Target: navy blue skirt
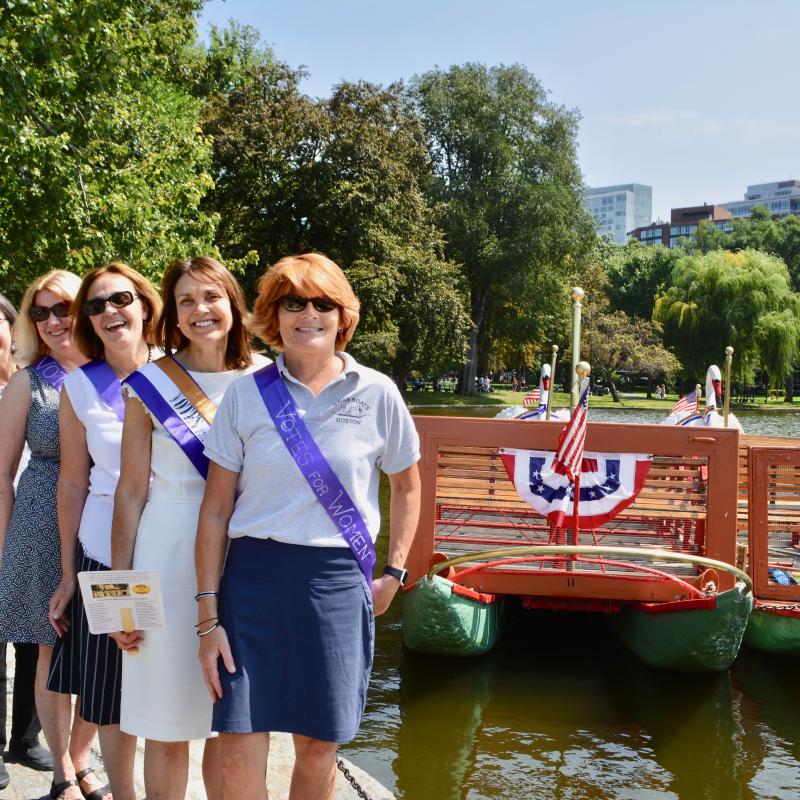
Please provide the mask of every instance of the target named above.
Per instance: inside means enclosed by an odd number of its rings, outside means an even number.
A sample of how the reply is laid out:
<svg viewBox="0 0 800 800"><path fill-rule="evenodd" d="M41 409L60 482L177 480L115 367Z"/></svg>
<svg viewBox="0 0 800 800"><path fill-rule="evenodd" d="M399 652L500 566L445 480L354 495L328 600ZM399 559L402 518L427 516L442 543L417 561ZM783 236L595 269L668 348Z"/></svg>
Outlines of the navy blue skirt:
<svg viewBox="0 0 800 800"><path fill-rule="evenodd" d="M214 704L212 729L219 732L238 733L279 731L299 734L325 741L343 743L355 738L365 706L374 646L374 623L371 594L360 569L349 548L324 548L294 545L245 537L231 541L221 584L219 614L230 641L236 672L231 674L219 663L223 697Z"/></svg>

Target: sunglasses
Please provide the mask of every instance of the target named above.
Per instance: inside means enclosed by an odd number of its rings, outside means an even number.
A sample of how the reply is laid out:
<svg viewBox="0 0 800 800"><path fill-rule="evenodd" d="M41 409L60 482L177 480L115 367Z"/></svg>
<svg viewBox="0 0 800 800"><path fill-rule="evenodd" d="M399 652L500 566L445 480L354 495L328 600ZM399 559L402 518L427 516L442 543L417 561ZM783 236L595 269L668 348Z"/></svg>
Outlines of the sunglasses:
<svg viewBox="0 0 800 800"><path fill-rule="evenodd" d="M304 310L309 302L311 302L315 310L322 313L326 313L334 310L339 306L333 301L325 297L310 298L294 295L287 295L279 298L279 303L286 311L295 313Z"/></svg>
<svg viewBox="0 0 800 800"><path fill-rule="evenodd" d="M135 298L139 296L130 291L124 290L113 293L107 297L95 297L84 302L83 307L84 312L89 316L95 316L101 314L105 311L106 305L108 302L115 308L122 308L132 304Z"/></svg>
<svg viewBox="0 0 800 800"><path fill-rule="evenodd" d="M70 303L63 301L50 306L32 305L29 310L29 315L34 322L44 322L49 318L51 314L57 318L62 319L67 317L70 312Z"/></svg>

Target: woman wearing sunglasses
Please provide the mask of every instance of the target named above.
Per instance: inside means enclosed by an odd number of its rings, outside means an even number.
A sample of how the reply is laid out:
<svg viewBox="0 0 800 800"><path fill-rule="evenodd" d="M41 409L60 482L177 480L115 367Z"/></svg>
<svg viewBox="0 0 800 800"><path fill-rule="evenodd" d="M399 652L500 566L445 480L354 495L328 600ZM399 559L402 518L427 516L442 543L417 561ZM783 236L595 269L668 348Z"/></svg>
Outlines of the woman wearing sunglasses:
<svg viewBox="0 0 800 800"><path fill-rule="evenodd" d="M47 690L47 678L56 636L48 620L48 603L61 578L60 543L56 512L56 486L60 464L58 408L61 386L67 375L87 361L73 341L70 309L80 285L80 278L69 272L55 269L36 279L26 290L14 328L17 362L29 366L15 374L7 390L0 419L0 542L5 538L0 565L0 640L21 643L38 648L35 685L37 711L53 758L53 798L81 798L83 789L92 800L100 800L105 794L89 766L90 746L97 728L75 714L70 735L71 697ZM14 494L12 479L27 441L31 455Z"/></svg>
<svg viewBox="0 0 800 800"><path fill-rule="evenodd" d="M250 329L266 343L282 351L276 363L236 381L225 395L208 437L205 451L211 461L198 527L196 555L200 659L207 687L215 702L213 719L225 766L223 798L267 798L264 781L270 730L294 733L296 756L290 798L333 799L336 746L355 737L363 712L372 659L375 614L383 614L400 586L419 511L418 436L400 393L388 377L358 364L345 350L359 321L359 303L339 266L318 253L279 260L262 278ZM373 582L374 543L380 524L378 494L380 471L387 473L391 489L388 565Z"/></svg>
<svg viewBox="0 0 800 800"><path fill-rule="evenodd" d="M114 495L120 471L120 450L125 406L120 381L159 354L153 347L153 327L162 303L156 291L144 277L126 265L115 262L86 274L73 304L74 338L81 352L92 360L66 377L60 400L61 469L58 480L57 505L61 544L62 578L50 601L49 618L59 637L54 649L49 680L50 690L81 696L81 718L98 725L101 750L115 800L136 800L132 778L136 739L119 731L121 653L109 636L90 634L80 596L76 589L76 572L110 569L111 563L111 529Z"/></svg>
<svg viewBox="0 0 800 800"><path fill-rule="evenodd" d="M168 355L139 369L126 380L127 401L123 435L121 476L116 490L112 534L113 569L159 570L164 601L166 627L154 631L112 634L122 650L138 650L136 658L123 658L121 729L146 739L144 771L146 796L166 800L183 800L188 782L189 740L207 739L203 771L209 800L221 798L221 773L217 740L210 738L212 705L197 660L194 554L197 521L209 463L203 452L203 442L218 405L232 380L269 363L264 356L253 356L246 327L247 310L243 293L231 273L215 259L201 257L173 262L164 277L162 287L163 310L156 326L156 338Z"/></svg>

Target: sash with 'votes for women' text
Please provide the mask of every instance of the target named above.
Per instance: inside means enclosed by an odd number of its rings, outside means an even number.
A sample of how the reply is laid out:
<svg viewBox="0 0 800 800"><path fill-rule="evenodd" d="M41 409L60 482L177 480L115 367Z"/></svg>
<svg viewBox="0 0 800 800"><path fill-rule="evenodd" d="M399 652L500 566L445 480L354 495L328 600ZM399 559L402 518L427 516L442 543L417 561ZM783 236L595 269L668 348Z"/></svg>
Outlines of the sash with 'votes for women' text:
<svg viewBox="0 0 800 800"><path fill-rule="evenodd" d="M266 407L284 444L307 483L338 531L343 537L353 553L369 585L371 585L376 556L372 539L364 519L318 446L298 412L297 407L284 382L277 365L273 363L252 374Z"/></svg>
<svg viewBox="0 0 800 800"><path fill-rule="evenodd" d="M50 385L59 393L67 375L67 371L59 362L49 355L46 355L30 366L30 369L35 372L39 377Z"/></svg>
<svg viewBox="0 0 800 800"><path fill-rule="evenodd" d="M209 460L204 453L204 442L216 411L216 407L184 368L172 356L166 356L144 366L126 378L125 382L133 388L141 400L171 436L203 478L207 480Z"/></svg>
<svg viewBox="0 0 800 800"><path fill-rule="evenodd" d="M121 382L108 364L103 359L94 359L80 368L84 373L107 406L114 412L120 421L124 422L125 406L121 391Z"/></svg>

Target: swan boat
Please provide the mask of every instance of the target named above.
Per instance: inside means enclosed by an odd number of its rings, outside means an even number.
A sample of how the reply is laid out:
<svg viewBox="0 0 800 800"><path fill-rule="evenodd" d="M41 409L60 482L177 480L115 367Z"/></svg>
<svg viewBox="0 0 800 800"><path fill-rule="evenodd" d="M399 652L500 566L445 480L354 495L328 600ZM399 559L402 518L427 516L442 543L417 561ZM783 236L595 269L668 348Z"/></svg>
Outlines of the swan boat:
<svg viewBox="0 0 800 800"><path fill-rule="evenodd" d="M753 526L750 521L747 487L756 477L740 471L740 504L745 513L738 513L742 524L739 531L739 540L744 543L742 560L755 584L753 609L744 634L744 644L758 650L773 653L800 654L800 538L794 528L789 505L784 498L794 490L794 476L788 465L780 466L782 452L773 452L771 472L760 469L758 480L762 483L771 479L778 485L770 493L771 516L765 509L752 509ZM722 392L721 372L718 366L712 364L707 370L705 387L706 409L701 413L697 409L670 414L662 423L690 427L720 428L725 426L724 417L718 413ZM775 438L768 443L779 450L797 445L795 441ZM742 426L733 414L728 413L728 426L743 431ZM748 463L748 449L740 453L740 463ZM754 438L742 437L745 443Z"/></svg>
<svg viewBox="0 0 800 800"><path fill-rule="evenodd" d="M509 602L539 612L579 611L598 615L612 634L643 661L658 668L687 671L727 670L743 642L774 652L797 652L800 635L800 574L793 574L794 553L800 550L800 478L800 441L782 438L749 436L735 427L593 423L587 425L577 519L570 507L558 520L532 496L555 491L546 478L564 423L432 417L415 417L421 438L422 514L408 566L412 581L404 595L403 640L409 650L447 655L479 655L490 650L500 636Z"/></svg>

